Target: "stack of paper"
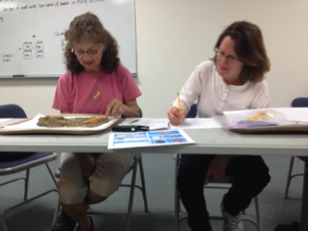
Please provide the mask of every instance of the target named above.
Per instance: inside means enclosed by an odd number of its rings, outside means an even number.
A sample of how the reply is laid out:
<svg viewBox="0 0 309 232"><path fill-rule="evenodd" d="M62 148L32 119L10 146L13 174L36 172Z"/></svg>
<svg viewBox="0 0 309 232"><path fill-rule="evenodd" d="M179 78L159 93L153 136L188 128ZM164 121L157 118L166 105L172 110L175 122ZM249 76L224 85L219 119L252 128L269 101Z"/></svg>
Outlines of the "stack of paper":
<svg viewBox="0 0 309 232"><path fill-rule="evenodd" d="M217 128L221 128L221 125L216 122L213 118L186 118L177 126L171 125L171 129L204 129Z"/></svg>

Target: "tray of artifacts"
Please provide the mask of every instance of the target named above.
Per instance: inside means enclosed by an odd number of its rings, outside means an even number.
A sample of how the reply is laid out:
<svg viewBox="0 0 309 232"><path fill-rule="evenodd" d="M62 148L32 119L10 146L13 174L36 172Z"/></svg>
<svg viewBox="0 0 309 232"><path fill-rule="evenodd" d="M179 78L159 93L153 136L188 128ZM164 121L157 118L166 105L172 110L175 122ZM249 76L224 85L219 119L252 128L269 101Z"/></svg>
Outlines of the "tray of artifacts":
<svg viewBox="0 0 309 232"><path fill-rule="evenodd" d="M104 131L109 128L121 119L120 115L119 117L102 117L98 119L94 120L90 120L95 118L100 115L88 114L71 114L49 115L45 115L39 114L32 118L26 119L3 126L0 127L0 134L20 134L43 133L68 134L95 134L100 133ZM86 122L89 120L90 122Z"/></svg>
<svg viewBox="0 0 309 232"><path fill-rule="evenodd" d="M308 109L298 109L294 108L286 109L279 111L280 110L265 108L267 109L260 109L241 111L228 112L224 112L225 115L230 126L225 128L235 132L244 133L253 133L276 132L308 132L308 121L305 122ZM303 121L297 120L300 118L304 118ZM291 116L287 117L286 113L287 115L288 112ZM302 115L305 117L300 117Z"/></svg>

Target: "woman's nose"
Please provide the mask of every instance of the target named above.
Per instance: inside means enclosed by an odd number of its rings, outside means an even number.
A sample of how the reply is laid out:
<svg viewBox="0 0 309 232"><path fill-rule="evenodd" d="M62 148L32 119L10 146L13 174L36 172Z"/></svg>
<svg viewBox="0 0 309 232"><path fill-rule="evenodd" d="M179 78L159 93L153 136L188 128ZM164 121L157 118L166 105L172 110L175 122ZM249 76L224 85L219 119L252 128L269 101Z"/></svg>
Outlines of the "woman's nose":
<svg viewBox="0 0 309 232"><path fill-rule="evenodd" d="M220 57L219 63L222 64L227 64L228 62L227 58L224 56L225 57Z"/></svg>
<svg viewBox="0 0 309 232"><path fill-rule="evenodd" d="M83 56L83 59L86 60L86 61L91 59L92 58L86 51Z"/></svg>

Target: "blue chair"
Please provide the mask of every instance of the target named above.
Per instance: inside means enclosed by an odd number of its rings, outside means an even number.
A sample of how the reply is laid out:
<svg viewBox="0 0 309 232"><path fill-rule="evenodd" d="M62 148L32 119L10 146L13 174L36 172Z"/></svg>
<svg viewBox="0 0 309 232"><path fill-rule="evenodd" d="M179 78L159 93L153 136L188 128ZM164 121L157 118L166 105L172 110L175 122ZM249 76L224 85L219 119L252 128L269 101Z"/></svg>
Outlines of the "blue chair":
<svg viewBox="0 0 309 232"><path fill-rule="evenodd" d="M293 100L291 104L292 107L308 107L308 98L297 98Z"/></svg>
<svg viewBox="0 0 309 232"><path fill-rule="evenodd" d="M299 176L304 176L304 173L297 173L292 175L292 171L294 162L294 156L292 156L290 160L290 164L288 174L286 187L285 192L285 196L286 200L288 197L288 193L290 185L292 178ZM308 98L297 98L293 100L291 104L292 107L308 107ZM297 157L300 159L306 162L306 159L308 159L308 157Z"/></svg>
<svg viewBox="0 0 309 232"><path fill-rule="evenodd" d="M190 109L189 113L187 114L186 118L195 118L197 115L197 104L193 104Z"/></svg>
<svg viewBox="0 0 309 232"><path fill-rule="evenodd" d="M210 179L208 184L204 186L204 188L221 189L228 189L230 188L233 181L232 177L226 176L217 181L212 181L214 180ZM181 212L181 206L179 193L177 188L175 187L175 230L179 230L180 226L180 225L183 221L187 219L187 216L180 217L179 213ZM256 221L250 218L242 218L243 221L248 221L252 223L256 226L257 230L262 230L262 226L261 223L259 205L258 196L257 196L253 199L255 200L256 216ZM186 118L195 118L197 115L197 104L193 104L190 109L189 113L187 114ZM176 187L176 181L178 174L178 169L181 157L181 154L176 154L175 157L175 185ZM209 216L210 221L211 220L223 220L223 216ZM245 212L242 213L245 215Z"/></svg>
<svg viewBox="0 0 309 232"><path fill-rule="evenodd" d="M30 172L30 168L45 164L49 172L56 187L56 181L48 164L48 162L52 161L57 159L57 154L52 152L0 152L0 176L2 176L20 172L26 170L26 178L22 177L11 180L4 183L0 183L0 187L1 186L20 180L25 180L24 197L23 202L15 205L7 209L0 214L0 222L4 230L8 230L3 217L5 213L25 204L30 202L47 194L51 192L57 192L56 188L49 190L28 199L29 178ZM13 104L6 105L0 105L0 118L27 118L27 117L24 111L20 106Z"/></svg>
<svg viewBox="0 0 309 232"><path fill-rule="evenodd" d="M131 219L132 212L133 208L134 193L135 189L136 188L140 189L142 192L144 203L145 212L149 212L146 192L146 188L142 159L142 154L140 153L133 153L133 162L129 170L128 169L128 173L132 172L131 184L122 184L119 186L124 187L129 187L130 189L129 201L128 208L126 215L124 216L125 222L125 230L129 230ZM124 217L122 216L124 215L120 214L103 212L93 212L89 209L87 213L89 215L112 215ZM139 165L139 169L141 181L141 185L137 185L136 182L136 176L138 171L138 167ZM60 168L58 168L55 173L55 177L60 178L61 173ZM60 210L60 202L59 200L56 211L59 212ZM142 111L140 108L140 119L142 116ZM54 224L55 220L53 223Z"/></svg>

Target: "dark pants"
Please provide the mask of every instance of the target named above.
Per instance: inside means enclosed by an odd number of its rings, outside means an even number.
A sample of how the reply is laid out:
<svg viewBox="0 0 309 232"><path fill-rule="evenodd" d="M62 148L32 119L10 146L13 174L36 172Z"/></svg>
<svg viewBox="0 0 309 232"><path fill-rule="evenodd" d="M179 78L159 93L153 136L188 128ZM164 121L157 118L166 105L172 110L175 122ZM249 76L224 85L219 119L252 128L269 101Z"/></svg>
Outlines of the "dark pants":
<svg viewBox="0 0 309 232"><path fill-rule="evenodd" d="M188 214L188 221L189 225L192 230L211 230L203 189L206 171L211 162L216 155L191 155L183 154L181 158L177 180L177 187L179 191L182 202L186 209ZM234 179L232 186L229 190L224 199L224 207L227 212L232 215L236 215L247 208L254 197L260 193L270 180L269 170L261 156L251 156L239 156L231 160L228 164L226 174Z"/></svg>

